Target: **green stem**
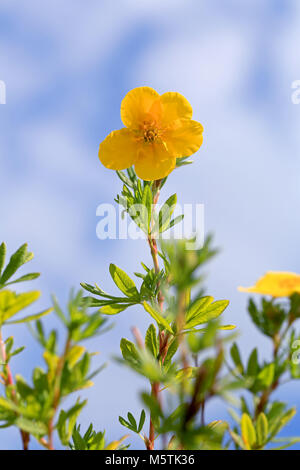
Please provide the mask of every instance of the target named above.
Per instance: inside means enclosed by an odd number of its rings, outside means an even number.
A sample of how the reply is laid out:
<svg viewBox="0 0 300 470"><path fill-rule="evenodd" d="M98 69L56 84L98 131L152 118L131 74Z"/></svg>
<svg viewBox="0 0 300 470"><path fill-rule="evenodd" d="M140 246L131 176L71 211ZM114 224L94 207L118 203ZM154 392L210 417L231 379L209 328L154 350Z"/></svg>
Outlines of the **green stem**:
<svg viewBox="0 0 300 470"><path fill-rule="evenodd" d="M156 239L152 236L150 227L150 232L148 236L148 241L150 249L154 267L155 273L157 274L160 272L157 243ZM169 335L164 332L165 331L160 331L159 336L159 354L157 360L163 363L167 353L168 347L168 343ZM146 446L147 450L154 450L155 432L155 427L152 419L150 415L149 438L145 439ZM161 179L153 182L153 204L155 208L159 198L160 191ZM159 401L160 383L156 382L151 385L151 393L155 400ZM157 298L159 306L161 311L163 311L164 297L161 291L160 287L158 282L157 288L158 290Z"/></svg>

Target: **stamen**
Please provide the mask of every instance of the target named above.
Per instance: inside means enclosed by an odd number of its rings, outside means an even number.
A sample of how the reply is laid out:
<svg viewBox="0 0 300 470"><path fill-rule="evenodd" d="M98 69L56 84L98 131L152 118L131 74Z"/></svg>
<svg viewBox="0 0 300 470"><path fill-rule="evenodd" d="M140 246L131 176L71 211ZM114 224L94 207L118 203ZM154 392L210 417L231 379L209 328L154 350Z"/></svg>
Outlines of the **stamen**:
<svg viewBox="0 0 300 470"><path fill-rule="evenodd" d="M158 135L157 129L148 129L144 131L144 142L154 142Z"/></svg>

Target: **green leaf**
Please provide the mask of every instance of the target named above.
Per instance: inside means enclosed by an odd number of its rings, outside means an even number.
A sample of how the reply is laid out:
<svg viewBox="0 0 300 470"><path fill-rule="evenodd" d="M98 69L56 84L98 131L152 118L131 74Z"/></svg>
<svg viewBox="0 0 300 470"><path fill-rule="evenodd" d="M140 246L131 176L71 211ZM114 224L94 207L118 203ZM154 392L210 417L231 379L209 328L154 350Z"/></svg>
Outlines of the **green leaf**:
<svg viewBox="0 0 300 470"><path fill-rule="evenodd" d="M21 346L23 347L20 347L16 349L10 354L10 358L19 354L25 349L25 346Z"/></svg>
<svg viewBox="0 0 300 470"><path fill-rule="evenodd" d="M240 354L239 349L236 343L234 343L231 348L230 350L230 354L233 361L235 365L239 370L239 373L243 373L243 369L244 371L242 360Z"/></svg>
<svg viewBox="0 0 300 470"><path fill-rule="evenodd" d="M84 406L86 405L87 401L83 401L82 403L78 402L70 409L66 412L63 410L61 410L58 421L57 426L58 433L61 441L63 445L67 445L71 437L76 424L77 419Z"/></svg>
<svg viewBox="0 0 300 470"><path fill-rule="evenodd" d="M186 321L188 322L194 318L196 316L203 311L213 302L214 298L210 296L204 296L206 297L202 297L193 303L191 307L188 310L186 316Z"/></svg>
<svg viewBox="0 0 300 470"><path fill-rule="evenodd" d="M8 282L5 284L6 286L17 283L33 280L38 279L36 278L40 277L40 273L29 273L29 274L22 276L19 278L10 282Z"/></svg>
<svg viewBox="0 0 300 470"><path fill-rule="evenodd" d="M77 363L84 353L86 349L85 347L78 345L74 345L67 354L66 359L67 360L69 365L71 368Z"/></svg>
<svg viewBox="0 0 300 470"><path fill-rule="evenodd" d="M147 184L144 189L142 199L142 204L145 208L146 213L143 216L143 220L148 230L147 230L149 233L151 221L152 215L152 209L153 199L152 192L150 188L150 185Z"/></svg>
<svg viewBox="0 0 300 470"><path fill-rule="evenodd" d="M269 426L272 439L276 434L278 434L283 427L291 420L296 413L296 409L295 406L284 413L280 415L274 420L273 420L271 425L270 423L270 418L269 421Z"/></svg>
<svg viewBox="0 0 300 470"><path fill-rule="evenodd" d="M218 328L218 329L223 330L231 330L236 329L236 325L229 324L227 325L220 325Z"/></svg>
<svg viewBox="0 0 300 470"><path fill-rule="evenodd" d="M145 340L145 344L146 348L150 351L155 358L158 356L159 351L159 347L156 333L156 329L154 325L152 324L151 324L148 329L146 333Z"/></svg>
<svg viewBox="0 0 300 470"><path fill-rule="evenodd" d="M271 363L263 368L259 373L257 377L257 380L260 386L262 386L264 388L268 388L272 383L274 379L275 370L275 366L274 363Z"/></svg>
<svg viewBox="0 0 300 470"><path fill-rule="evenodd" d="M59 318L65 326L68 326L68 321L59 305L58 301L55 295L52 295L52 300L54 307L54 311Z"/></svg>
<svg viewBox="0 0 300 470"><path fill-rule="evenodd" d="M252 449L256 442L256 432L251 419L248 414L244 413L242 416L241 421L241 428L242 438L245 445L248 450Z"/></svg>
<svg viewBox="0 0 300 470"><path fill-rule="evenodd" d="M35 436L41 437L47 434L48 430L46 424L40 421L33 420L26 418L19 416L21 417L17 417L14 424L19 428L22 430Z"/></svg>
<svg viewBox="0 0 300 470"><path fill-rule="evenodd" d="M255 377L257 373L259 368L258 363L258 357L257 350L255 347L252 352L249 358L247 366L247 375L253 377Z"/></svg>
<svg viewBox="0 0 300 470"><path fill-rule="evenodd" d="M131 188L135 187L134 186L131 180L121 171L117 170L116 172L118 176L124 184L125 184Z"/></svg>
<svg viewBox="0 0 300 470"><path fill-rule="evenodd" d="M170 224L170 220L176 206L177 202L177 196L178 195L174 194L173 195L168 198L168 199L164 204L159 212L158 219L159 217L159 232L161 233L168 229Z"/></svg>
<svg viewBox="0 0 300 470"><path fill-rule="evenodd" d="M128 297L133 297L138 295L138 292L134 282L127 274L114 264L110 264L109 270L112 278L115 283L120 290Z"/></svg>
<svg viewBox="0 0 300 470"><path fill-rule="evenodd" d="M5 284L5 283L21 266L29 261L33 258L33 253L29 252L28 251L28 245L24 244L11 256L10 260L3 273L0 280L0 284Z"/></svg>
<svg viewBox="0 0 300 470"><path fill-rule="evenodd" d="M227 307L230 301L226 300L219 300L221 301L216 301L202 311L196 315L185 325L184 329L189 329L204 323L210 322L208 321L215 319L223 313L223 312Z"/></svg>
<svg viewBox="0 0 300 470"><path fill-rule="evenodd" d="M22 310L37 300L40 296L40 291L33 291L21 294L17 294L9 290L4 290L0 292L0 324L2 324L15 315L21 310Z"/></svg>
<svg viewBox="0 0 300 470"><path fill-rule="evenodd" d="M136 432L135 426L134 428L128 421L127 421L123 418L124 417L119 416L119 421L121 425L134 432Z"/></svg>
<svg viewBox="0 0 300 470"><path fill-rule="evenodd" d="M134 363L135 365L139 363L140 361L139 355L134 344L128 340L124 338L122 338L120 343L120 347L124 360Z"/></svg>
<svg viewBox="0 0 300 470"><path fill-rule="evenodd" d="M16 324L28 322L35 321L46 315L47 315L53 311L53 308L49 308L49 309L43 311L39 313L28 316L18 320L11 321L7 321L6 324Z"/></svg>
<svg viewBox="0 0 300 470"><path fill-rule="evenodd" d="M159 326L168 331L172 334L174 334L174 333L171 327L165 318L155 309L146 302L143 303L144 308L152 317L157 322Z"/></svg>
<svg viewBox="0 0 300 470"><path fill-rule="evenodd" d="M184 214L182 214L178 216L171 220L169 225L168 229L172 228L172 227L181 222L184 218Z"/></svg>
<svg viewBox="0 0 300 470"><path fill-rule="evenodd" d="M192 164L193 162L193 160L186 160L191 157L178 157L176 160L176 167L178 168L182 166Z"/></svg>
<svg viewBox="0 0 300 470"><path fill-rule="evenodd" d="M151 418L155 427L159 427L159 418L163 416L160 405L159 405L158 401L155 397L144 392L141 395L142 400L147 407L150 411L151 415Z"/></svg>
<svg viewBox="0 0 300 470"><path fill-rule="evenodd" d="M288 437L284 438L277 438L272 440L273 443L286 443L282 445L281 446L270 449L271 450L283 450L295 444L300 442L300 438L298 437Z"/></svg>
<svg viewBox="0 0 300 470"><path fill-rule="evenodd" d="M5 263L6 253L6 246L4 242L0 245L0 277L2 272Z"/></svg>
<svg viewBox="0 0 300 470"><path fill-rule="evenodd" d="M170 343L164 362L164 369L167 370L170 368L171 362L173 357L177 351L179 346L178 340L176 339L175 339Z"/></svg>
<svg viewBox="0 0 300 470"><path fill-rule="evenodd" d="M112 305L107 305L103 307L101 307L100 312L105 315L115 315L120 313L126 309L131 305L129 304L110 304Z"/></svg>
<svg viewBox="0 0 300 470"><path fill-rule="evenodd" d="M256 431L258 444L261 448L267 441L268 437L268 421L266 416L264 413L260 413L257 419L256 426Z"/></svg>
<svg viewBox="0 0 300 470"><path fill-rule="evenodd" d="M242 438L236 433L234 431L230 430L229 431L229 432L235 444L242 449L244 449L246 448Z"/></svg>
<svg viewBox="0 0 300 470"><path fill-rule="evenodd" d="M128 420L134 429L137 430L137 424L135 419L133 415L131 414L133 413L128 412L127 414Z"/></svg>
<svg viewBox="0 0 300 470"><path fill-rule="evenodd" d="M9 411L19 412L19 408L11 401L0 396L0 408L2 408Z"/></svg>
<svg viewBox="0 0 300 470"><path fill-rule="evenodd" d="M145 410L143 409L141 413L138 427L138 433L140 433L141 432L145 422L146 416Z"/></svg>

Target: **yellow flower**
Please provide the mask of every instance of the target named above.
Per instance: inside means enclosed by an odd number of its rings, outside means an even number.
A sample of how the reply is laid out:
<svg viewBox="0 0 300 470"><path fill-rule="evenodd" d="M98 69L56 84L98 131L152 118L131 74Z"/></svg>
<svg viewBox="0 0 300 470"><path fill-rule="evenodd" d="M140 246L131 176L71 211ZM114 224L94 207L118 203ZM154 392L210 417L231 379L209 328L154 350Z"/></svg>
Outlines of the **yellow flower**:
<svg viewBox="0 0 300 470"><path fill-rule="evenodd" d="M269 295L275 297L288 297L294 293L300 293L300 275L295 273L287 272L282 272L268 271L263 277L258 280L254 286L247 288L241 287L237 288L242 292L251 292L260 294L265 295Z"/></svg>
<svg viewBox="0 0 300 470"><path fill-rule="evenodd" d="M171 92L160 95L153 89L149 87L140 87L132 90L126 95L121 104L121 118L125 128L111 132L100 145L99 152L99 158L105 167L115 170L121 170L134 165L137 175L144 180L155 180L163 178L173 171L176 165L176 158L190 156L200 148L203 140L203 126L192 119L192 108L188 101L179 93Z"/></svg>

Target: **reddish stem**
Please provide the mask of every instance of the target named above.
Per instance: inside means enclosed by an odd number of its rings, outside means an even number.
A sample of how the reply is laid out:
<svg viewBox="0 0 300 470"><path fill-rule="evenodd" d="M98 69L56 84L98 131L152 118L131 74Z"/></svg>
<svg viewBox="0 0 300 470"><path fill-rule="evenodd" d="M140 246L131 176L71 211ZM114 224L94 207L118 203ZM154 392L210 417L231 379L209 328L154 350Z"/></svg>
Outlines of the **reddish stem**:
<svg viewBox="0 0 300 470"><path fill-rule="evenodd" d="M1 329L0 332L0 347L2 359L4 363L3 367L5 372L4 377L5 385L6 387L10 386L12 387L14 386L14 382L10 367L8 363L7 364L7 359L6 350L4 342L2 338ZM30 439L30 434L22 430L20 430L21 437L23 445L23 450L28 450L29 443ZM16 405L18 402L14 388L12 388L12 397Z"/></svg>

